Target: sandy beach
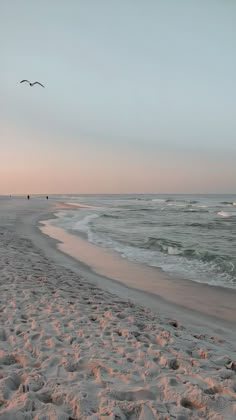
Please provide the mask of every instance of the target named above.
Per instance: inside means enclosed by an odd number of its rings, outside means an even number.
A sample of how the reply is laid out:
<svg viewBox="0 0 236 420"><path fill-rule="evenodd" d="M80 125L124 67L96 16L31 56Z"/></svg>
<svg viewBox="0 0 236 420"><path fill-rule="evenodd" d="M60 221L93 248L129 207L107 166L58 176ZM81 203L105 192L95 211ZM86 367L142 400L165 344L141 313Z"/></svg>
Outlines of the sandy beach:
<svg viewBox="0 0 236 420"><path fill-rule="evenodd" d="M170 283L161 297L152 293L151 286L147 284L147 293L126 279L115 281L100 272L87 269L85 260L79 263L75 257L64 254L56 241L41 233L37 222L51 218L58 205L35 198L29 201L22 199L2 200L0 204L0 268L0 420L46 419L134 420L236 419L236 369L235 296L235 292L214 287L188 284L189 295L194 303L194 292L204 295L204 307L209 301L209 307L205 311L196 303L192 312L192 304L180 298L171 300ZM214 311L214 303L219 306Z"/></svg>

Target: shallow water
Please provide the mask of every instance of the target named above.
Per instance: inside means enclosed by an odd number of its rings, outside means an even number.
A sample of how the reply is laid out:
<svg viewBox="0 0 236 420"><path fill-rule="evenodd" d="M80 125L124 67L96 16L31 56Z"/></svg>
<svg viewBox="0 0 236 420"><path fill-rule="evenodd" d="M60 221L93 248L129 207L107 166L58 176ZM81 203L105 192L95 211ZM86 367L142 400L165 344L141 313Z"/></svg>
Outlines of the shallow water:
<svg viewBox="0 0 236 420"><path fill-rule="evenodd" d="M236 288L236 196L230 195L80 195L74 196L66 195L53 197L74 204L78 203L91 206L91 208L80 208L73 210L64 210L59 212L59 218L55 219L53 223L71 232L85 235L90 242L103 247L110 248L120 253L123 257L133 261L137 261L153 267L157 267L172 275L204 283L226 287Z"/></svg>

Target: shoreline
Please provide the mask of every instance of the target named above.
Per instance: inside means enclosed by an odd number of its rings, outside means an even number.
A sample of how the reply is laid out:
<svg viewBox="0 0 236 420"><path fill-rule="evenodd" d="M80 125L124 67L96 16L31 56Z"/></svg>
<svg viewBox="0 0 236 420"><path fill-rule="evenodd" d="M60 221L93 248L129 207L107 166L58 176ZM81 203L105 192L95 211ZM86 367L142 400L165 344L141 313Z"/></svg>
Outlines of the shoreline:
<svg viewBox="0 0 236 420"><path fill-rule="evenodd" d="M68 255L86 268L89 273L94 273L103 277L113 282L117 282L133 290L144 292L148 296L161 300L167 304L173 305L181 310L189 311L221 321L229 323L233 325L236 321L236 310L235 306L236 298L236 290L219 286L211 285L184 279L170 277L163 271L124 259L116 252L90 243L84 236L71 233L61 228L51 225L50 221L58 217L53 213L53 218L49 213L48 218L39 223L39 228L43 233L56 240L56 246L59 251ZM63 203L60 203L56 210L63 210ZM222 298L227 303L221 307Z"/></svg>
<svg viewBox="0 0 236 420"><path fill-rule="evenodd" d="M42 201L28 203L18 199L12 203L5 203L0 210L0 271L0 420L26 420L46 418L82 420L148 420L195 419L199 418L223 420L236 418L236 394L235 379L236 369L235 332L228 322L221 323L206 316L201 316L158 298L95 274L84 265L57 249L58 241L41 233L38 225L42 219L47 220L54 210L54 203L48 204Z"/></svg>

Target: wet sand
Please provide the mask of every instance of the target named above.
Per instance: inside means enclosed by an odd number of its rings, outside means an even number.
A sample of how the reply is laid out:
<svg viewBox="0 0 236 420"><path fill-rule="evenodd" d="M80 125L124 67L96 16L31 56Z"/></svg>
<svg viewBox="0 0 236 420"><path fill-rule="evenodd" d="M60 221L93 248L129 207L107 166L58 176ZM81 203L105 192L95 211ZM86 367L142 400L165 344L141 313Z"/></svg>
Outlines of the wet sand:
<svg viewBox="0 0 236 420"><path fill-rule="evenodd" d="M184 308L199 312L199 313L230 322L233 324L236 322L236 291L234 290L204 284L170 277L160 270L146 266L142 264L132 262L122 257L117 253L105 248L99 247L89 242L81 236L67 232L62 228L52 225L50 220L47 220L42 223L41 231L58 241L58 249L90 267L96 273L110 279L119 281L129 287L140 290L168 301Z"/></svg>

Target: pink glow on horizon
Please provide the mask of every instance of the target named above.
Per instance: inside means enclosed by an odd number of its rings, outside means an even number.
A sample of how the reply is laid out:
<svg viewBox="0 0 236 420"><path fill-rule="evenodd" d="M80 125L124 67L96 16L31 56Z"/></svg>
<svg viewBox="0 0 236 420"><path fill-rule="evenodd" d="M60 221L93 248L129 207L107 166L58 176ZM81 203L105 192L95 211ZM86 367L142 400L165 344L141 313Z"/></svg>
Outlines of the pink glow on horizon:
<svg viewBox="0 0 236 420"><path fill-rule="evenodd" d="M5 129L5 146L2 151L0 171L0 194L81 193L163 193L226 192L233 191L234 183L234 167L223 163L220 158L214 161L204 157L170 153L161 153L156 156L151 156L136 150L131 150L115 152L104 147L96 149L82 145L73 150L56 147L56 143L49 138L44 139L44 143L32 133L21 133L13 128L9 129ZM33 143L30 138L34 138Z"/></svg>

